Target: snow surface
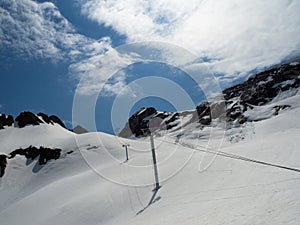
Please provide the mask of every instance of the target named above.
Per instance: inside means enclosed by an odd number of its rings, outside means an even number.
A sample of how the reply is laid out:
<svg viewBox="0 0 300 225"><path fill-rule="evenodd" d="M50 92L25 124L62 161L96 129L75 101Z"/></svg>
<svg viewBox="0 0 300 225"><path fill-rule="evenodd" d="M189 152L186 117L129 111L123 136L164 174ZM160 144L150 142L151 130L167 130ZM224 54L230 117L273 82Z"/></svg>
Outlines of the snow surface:
<svg viewBox="0 0 300 225"><path fill-rule="evenodd" d="M288 65L295 66L299 64L299 62L292 62Z"/></svg>
<svg viewBox="0 0 300 225"><path fill-rule="evenodd" d="M189 124L172 135L155 137L159 175L162 187L157 192L153 192L153 170L149 139L129 140L101 133L74 134L56 125L43 124L39 126L28 126L24 128L7 128L0 131L1 152L8 154L16 148L32 145L38 146L57 147L63 149L62 157L57 160L52 160L42 167L38 165L37 160L29 161L20 156L9 160L5 175L0 180L0 223L6 225L30 224L35 225L64 225L135 224L140 225L159 224L168 225L181 224L238 225L245 224L300 225L300 174L297 172L205 153L197 150L207 147L222 151L289 167L300 168L300 96L299 94L276 103L292 105L289 109L280 111L278 116L269 116L269 110L274 103L252 110L253 117L260 115L269 119L251 123L225 130L223 126L216 126L212 128L202 128L195 123ZM125 163L124 143L129 144L129 161ZM67 154L71 150L75 152Z"/></svg>

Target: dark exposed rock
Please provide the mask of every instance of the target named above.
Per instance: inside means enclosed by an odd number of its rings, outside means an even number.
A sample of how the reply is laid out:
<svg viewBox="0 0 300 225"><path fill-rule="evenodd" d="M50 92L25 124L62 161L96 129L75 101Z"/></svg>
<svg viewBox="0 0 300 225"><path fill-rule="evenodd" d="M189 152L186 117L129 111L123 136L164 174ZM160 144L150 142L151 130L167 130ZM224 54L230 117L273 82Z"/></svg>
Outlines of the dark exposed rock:
<svg viewBox="0 0 300 225"><path fill-rule="evenodd" d="M204 125L209 125L211 122L211 115L210 106L208 102L204 102L202 103L196 107L196 110L198 115L198 119L199 123L203 124Z"/></svg>
<svg viewBox="0 0 300 225"><path fill-rule="evenodd" d="M9 115L8 116L4 114L0 114L0 129L3 129L5 125L6 126L11 126L16 122L20 129L26 126L27 125L37 125L45 123L50 124L52 124L52 126L55 122L64 128L66 128L64 124L57 116L53 115L49 117L49 116L41 112L36 115L31 112L22 112L14 120L13 116Z"/></svg>
<svg viewBox="0 0 300 225"><path fill-rule="evenodd" d="M227 104L232 106L230 107L228 107L226 111L226 121L228 122L237 121L241 124L247 122L247 118L245 117L243 113L248 110L251 109L253 109L253 106L243 101L237 101L234 103L230 102L232 101L227 101Z"/></svg>
<svg viewBox="0 0 300 225"><path fill-rule="evenodd" d="M178 125L173 123L173 122L177 120L179 116L179 113L174 113L171 117L170 119L166 120L164 126L165 124L165 127L167 130L171 129L176 126Z"/></svg>
<svg viewBox="0 0 300 225"><path fill-rule="evenodd" d="M51 121L58 124L64 128L66 128L66 127L62 121L56 116L54 115L52 115L49 117Z"/></svg>
<svg viewBox="0 0 300 225"><path fill-rule="evenodd" d="M180 113L175 113L159 112L154 108L152 107L148 107L150 108L142 108L137 112L131 116L125 126L121 131L119 134L119 136L127 138L132 136L133 135L137 137L141 136L145 136L149 135L151 130L151 132L158 129L170 129L177 125L171 124L178 118L179 114ZM171 117L168 119L166 118Z"/></svg>
<svg viewBox="0 0 300 225"><path fill-rule="evenodd" d="M271 101L281 92L293 89L299 88L300 84L300 64L292 65L285 64L279 67L268 70L251 77L243 83L224 90L223 93L225 101L224 106L226 106L226 121L229 122L236 121L241 124L242 124L248 121L247 117L243 113L254 108L252 106L261 106ZM209 125L213 117L217 119L219 112L222 112L222 107L213 113L212 109L215 103L202 102L196 109L200 124ZM276 108L275 109L274 115L278 115L278 111L283 108Z"/></svg>
<svg viewBox="0 0 300 225"><path fill-rule="evenodd" d="M32 160L39 156L39 150L38 148L33 146L29 146L29 147L25 149L19 148L21 149L17 149L10 153L10 155L9 159L13 158L17 155L20 155L24 156L28 159L32 159Z"/></svg>
<svg viewBox="0 0 300 225"><path fill-rule="evenodd" d="M10 115L1 114L0 117L0 129L3 129L5 125L6 126L12 126L14 123L14 118Z"/></svg>
<svg viewBox="0 0 300 225"><path fill-rule="evenodd" d="M41 112L37 114L38 116L42 117L42 118L44 121L45 122L48 124L52 124L53 126L53 123L49 117L47 117L49 116L45 114Z"/></svg>
<svg viewBox="0 0 300 225"><path fill-rule="evenodd" d="M88 131L84 128L78 125L73 129L73 131L74 133L79 134L87 133Z"/></svg>
<svg viewBox="0 0 300 225"><path fill-rule="evenodd" d="M234 122L240 124L250 121L245 112L253 109L254 107L264 105L271 101L282 92L294 89L298 89L300 86L300 64L295 63L291 64L286 64L278 66L257 74L251 77L246 81L242 83L226 89L223 92L224 100L213 100L210 102L203 102L197 106L195 111L192 116L191 122L199 122L201 125L206 126L210 125L213 119L221 119L221 120L229 123ZM160 130L167 130L180 125L180 117L184 117L183 113L159 113L153 108L143 108L130 117L125 127L119 134L122 137L129 137L133 134L135 137L149 135L149 125L150 121L155 120L155 126L160 125ZM275 116L280 111L291 106L276 106L273 108ZM156 118L161 118L161 120L157 120Z"/></svg>
<svg viewBox="0 0 300 225"><path fill-rule="evenodd" d="M243 83L224 90L224 96L225 100L229 100L233 98L239 97L241 101L257 106L262 105L270 101L277 96L280 91L285 91L291 88L298 88L300 84L300 78L299 80L300 70L300 64L294 65L288 65L286 64L279 67L268 70L251 77Z"/></svg>
<svg viewBox="0 0 300 225"><path fill-rule="evenodd" d="M30 112L22 112L15 120L18 124L19 127L22 128L26 126L27 125L38 125L42 123L43 123L36 115Z"/></svg>
<svg viewBox="0 0 300 225"><path fill-rule="evenodd" d="M143 108L141 109L130 117L129 120L129 127L132 133L133 134L138 137L139 136L144 136L148 134L150 132L148 128L149 121L157 112L155 108L151 107L149 108Z"/></svg>
<svg viewBox="0 0 300 225"><path fill-rule="evenodd" d="M284 110L291 107L290 105L277 105L273 107L274 113L274 115L278 115L279 111Z"/></svg>
<svg viewBox="0 0 300 225"><path fill-rule="evenodd" d="M168 130L173 128L177 126L180 122L179 118L188 114L192 114L192 112L174 112L176 113L170 112L158 112L155 108L152 107L148 108L142 108L137 112L131 116L125 126L118 135L121 137L128 138L133 135L137 137L142 136L146 136L150 134L150 131L163 130Z"/></svg>
<svg viewBox="0 0 300 225"><path fill-rule="evenodd" d="M155 117L159 118L163 120L170 116L170 113L162 112L157 112L155 115ZM178 114L177 112L176 114Z"/></svg>
<svg viewBox="0 0 300 225"><path fill-rule="evenodd" d="M46 162L52 159L56 159L55 160L59 158L61 154L61 149L56 148L54 149L43 147L42 146L38 148L34 146L29 146L28 148L22 149L22 148L14 150L14 151L10 153L9 159L11 159L15 157L17 155L25 156L26 159L30 159L33 160L37 158L39 155L39 164L42 165L48 163Z"/></svg>
<svg viewBox="0 0 300 225"><path fill-rule="evenodd" d="M61 154L61 149L55 148L57 149L52 149L48 148L40 147L40 151L39 164L42 165L48 163L46 162L52 159L56 160L59 159L59 158Z"/></svg>
<svg viewBox="0 0 300 225"><path fill-rule="evenodd" d="M211 117L210 116L207 116L199 118L199 123L203 125L210 125L211 121Z"/></svg>
<svg viewBox="0 0 300 225"><path fill-rule="evenodd" d="M0 155L0 177L3 177L5 173L5 171L7 164L7 156L5 155Z"/></svg>

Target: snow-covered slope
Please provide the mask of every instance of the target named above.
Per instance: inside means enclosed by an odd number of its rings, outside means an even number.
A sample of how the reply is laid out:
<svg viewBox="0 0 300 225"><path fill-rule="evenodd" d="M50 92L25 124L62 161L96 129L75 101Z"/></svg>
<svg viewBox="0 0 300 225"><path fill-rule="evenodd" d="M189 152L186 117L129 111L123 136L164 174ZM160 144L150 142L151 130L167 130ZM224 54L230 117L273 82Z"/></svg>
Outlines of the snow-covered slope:
<svg viewBox="0 0 300 225"><path fill-rule="evenodd" d="M5 174L0 180L0 224L11 225L27 224L36 225L68 224L76 225L87 224L91 225L108 224L188 224L231 224L271 224L276 225L283 224L296 225L300 224L300 172L245 161L205 152L209 150L224 152L278 165L294 168L300 168L300 118L300 94L268 104L260 108L252 110L252 117L263 114L267 115L274 105L290 105L291 107L278 112L277 116L255 122L247 122L241 127L234 127L227 129L221 126L207 127L194 133L196 124L190 124L173 136L156 136L155 141L161 187L157 192L153 191L154 183L151 153L148 137L137 140L129 140L101 133L90 133L78 135L70 132L58 125L43 124L38 126L27 126L23 128L10 127L0 131L1 152L8 154L14 149L30 145L61 148L63 153L58 160L51 160L41 167L36 160L28 160L21 156L9 159ZM125 153L122 144L129 144L129 161L125 162ZM180 135L181 131L189 135Z"/></svg>

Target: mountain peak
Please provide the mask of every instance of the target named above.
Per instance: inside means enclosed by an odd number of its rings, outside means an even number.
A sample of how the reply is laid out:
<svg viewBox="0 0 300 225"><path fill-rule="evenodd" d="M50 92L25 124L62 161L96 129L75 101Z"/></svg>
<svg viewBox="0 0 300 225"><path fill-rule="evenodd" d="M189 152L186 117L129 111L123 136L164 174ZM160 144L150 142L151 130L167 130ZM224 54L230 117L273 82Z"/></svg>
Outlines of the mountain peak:
<svg viewBox="0 0 300 225"><path fill-rule="evenodd" d="M274 67L250 77L249 79L242 83L226 89L223 92L223 100L212 100L200 103L193 111L179 112L158 112L154 107L146 108L142 108L131 116L126 124L124 129L120 132L119 136L126 138L133 136L137 137L149 135L150 124L155 124L155 130L172 132L179 129L183 126L196 122L202 126L210 126L213 120L218 119L226 122L228 126L243 124L248 121L248 122L260 120L262 117L251 115L252 110L256 107L263 106L273 101L288 97L298 92L300 84L300 64L297 62L290 63L281 65ZM287 109L291 106L276 105L269 109L271 115L277 115L279 110ZM284 95L281 93L289 93ZM155 122L150 122L155 120Z"/></svg>
<svg viewBox="0 0 300 225"><path fill-rule="evenodd" d="M52 124L50 125L59 124L61 127L66 128L65 124L64 124L60 118L54 115L49 116L41 112L37 114L37 115L33 113L28 111L23 111L25 112L22 112L14 119L12 115L1 114L0 117L0 129L4 129L6 126L9 127L14 125L16 127L22 128L28 125L32 125L34 126L46 123L47 124Z"/></svg>

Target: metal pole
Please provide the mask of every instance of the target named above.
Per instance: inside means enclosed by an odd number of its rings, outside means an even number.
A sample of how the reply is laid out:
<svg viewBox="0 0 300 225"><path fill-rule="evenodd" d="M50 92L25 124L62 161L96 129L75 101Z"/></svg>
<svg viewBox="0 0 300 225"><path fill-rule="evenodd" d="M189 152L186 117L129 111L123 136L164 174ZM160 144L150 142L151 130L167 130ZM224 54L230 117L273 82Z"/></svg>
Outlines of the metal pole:
<svg viewBox="0 0 300 225"><path fill-rule="evenodd" d="M150 136L151 148L153 160L154 169L155 181L155 190L157 190L161 187L159 185L158 172L156 157L155 148L154 142L153 135L150 131Z"/></svg>
<svg viewBox="0 0 300 225"><path fill-rule="evenodd" d="M128 154L128 149L127 149L129 145L130 144L125 144L121 146L125 147L126 155L126 161L130 160L129 159Z"/></svg>

